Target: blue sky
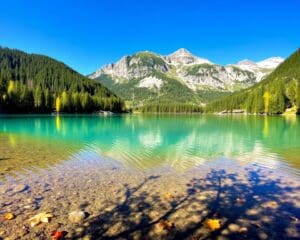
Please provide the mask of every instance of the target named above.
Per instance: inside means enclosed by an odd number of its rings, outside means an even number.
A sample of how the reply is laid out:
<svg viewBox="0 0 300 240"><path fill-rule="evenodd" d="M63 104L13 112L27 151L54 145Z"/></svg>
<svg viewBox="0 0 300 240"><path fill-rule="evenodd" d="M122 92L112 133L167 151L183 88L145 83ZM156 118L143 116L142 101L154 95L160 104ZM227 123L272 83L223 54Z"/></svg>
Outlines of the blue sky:
<svg viewBox="0 0 300 240"><path fill-rule="evenodd" d="M121 56L143 50L148 50L164 54L168 54L182 47L186 48L196 55L207 58L214 62L222 64L233 63L246 58L257 61L272 56L279 56L286 57L300 47L300 0L273 1L253 0L249 1L227 0L204 1L198 0L150 0L97 0L81 0L51 0L46 1L34 0L10 0L1 2L0 9L0 45L5 47L16 48L29 52L45 54L64 62L81 73L87 74L92 72L104 64L118 60Z"/></svg>

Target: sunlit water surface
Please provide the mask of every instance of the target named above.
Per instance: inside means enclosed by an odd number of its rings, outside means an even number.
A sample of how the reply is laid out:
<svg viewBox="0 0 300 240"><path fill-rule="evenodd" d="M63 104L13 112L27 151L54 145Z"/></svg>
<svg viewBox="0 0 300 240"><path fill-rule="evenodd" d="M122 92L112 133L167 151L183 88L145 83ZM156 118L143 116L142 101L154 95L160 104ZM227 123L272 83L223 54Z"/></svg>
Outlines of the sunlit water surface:
<svg viewBox="0 0 300 240"><path fill-rule="evenodd" d="M160 116L128 115L108 117L88 116L75 116L18 116L0 117L0 170L2 174L6 172L16 175L30 169L41 169L72 159L88 159L90 155L102 157L109 157L120 162L130 168L138 169L142 171L152 168L156 168L167 165L181 172L199 165L205 165L212 161L224 158L245 162L256 163L264 167L280 169L292 174L299 174L300 168L300 119L295 117L286 118L282 117L206 116L193 115L187 116Z"/></svg>

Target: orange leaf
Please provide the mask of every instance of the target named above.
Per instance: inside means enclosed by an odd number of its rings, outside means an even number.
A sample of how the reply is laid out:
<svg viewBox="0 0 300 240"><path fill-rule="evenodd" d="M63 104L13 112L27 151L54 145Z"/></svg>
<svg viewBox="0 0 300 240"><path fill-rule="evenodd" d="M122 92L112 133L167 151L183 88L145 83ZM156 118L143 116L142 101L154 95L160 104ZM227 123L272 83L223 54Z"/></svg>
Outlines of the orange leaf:
<svg viewBox="0 0 300 240"><path fill-rule="evenodd" d="M205 223L205 226L211 230L212 231L218 230L221 226L220 224L220 220L218 219L207 219Z"/></svg>
<svg viewBox="0 0 300 240"><path fill-rule="evenodd" d="M64 238L65 232L61 231L55 231L51 233L51 236L53 236L53 239L56 240L62 240Z"/></svg>
<svg viewBox="0 0 300 240"><path fill-rule="evenodd" d="M5 219L7 220L11 220L15 218L15 215L12 213L6 213L4 216Z"/></svg>

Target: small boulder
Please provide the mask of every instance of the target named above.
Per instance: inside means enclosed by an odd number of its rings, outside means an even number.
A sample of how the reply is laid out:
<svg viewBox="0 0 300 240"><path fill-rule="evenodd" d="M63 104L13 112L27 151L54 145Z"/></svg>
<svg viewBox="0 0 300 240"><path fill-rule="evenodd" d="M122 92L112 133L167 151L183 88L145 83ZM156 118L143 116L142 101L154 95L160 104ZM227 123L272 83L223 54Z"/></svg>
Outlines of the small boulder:
<svg viewBox="0 0 300 240"><path fill-rule="evenodd" d="M74 211L70 213L69 214L69 221L73 223L79 223L83 222L86 216L85 212L81 211Z"/></svg>

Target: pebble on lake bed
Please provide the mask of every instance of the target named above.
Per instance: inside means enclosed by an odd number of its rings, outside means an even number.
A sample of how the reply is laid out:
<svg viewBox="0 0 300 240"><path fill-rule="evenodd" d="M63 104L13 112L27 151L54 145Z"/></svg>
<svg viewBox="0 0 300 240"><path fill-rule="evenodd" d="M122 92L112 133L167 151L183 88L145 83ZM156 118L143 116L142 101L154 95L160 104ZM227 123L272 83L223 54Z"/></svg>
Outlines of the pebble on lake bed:
<svg viewBox="0 0 300 240"><path fill-rule="evenodd" d="M231 223L233 224L229 224L228 227L228 229L232 232L239 232L240 228L239 225L235 224Z"/></svg>
<svg viewBox="0 0 300 240"><path fill-rule="evenodd" d="M275 201L269 201L262 204L263 209L264 208L277 209L279 206L277 202Z"/></svg>
<svg viewBox="0 0 300 240"><path fill-rule="evenodd" d="M13 186L12 191L13 193L17 193L22 192L28 189L29 187L27 185L23 184L20 184Z"/></svg>
<svg viewBox="0 0 300 240"><path fill-rule="evenodd" d="M86 216L85 212L81 211L74 211L70 213L69 214L69 221L73 223L80 223L84 221L82 220L84 220Z"/></svg>
<svg viewBox="0 0 300 240"><path fill-rule="evenodd" d="M239 233L240 233L244 234L248 232L248 228L246 227L242 227L239 229Z"/></svg>

